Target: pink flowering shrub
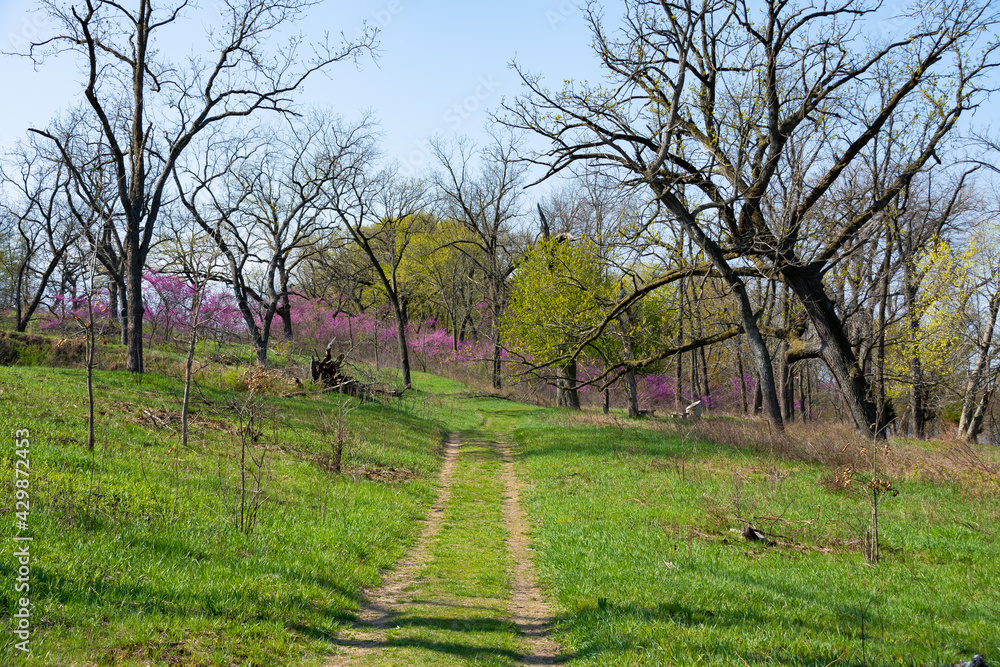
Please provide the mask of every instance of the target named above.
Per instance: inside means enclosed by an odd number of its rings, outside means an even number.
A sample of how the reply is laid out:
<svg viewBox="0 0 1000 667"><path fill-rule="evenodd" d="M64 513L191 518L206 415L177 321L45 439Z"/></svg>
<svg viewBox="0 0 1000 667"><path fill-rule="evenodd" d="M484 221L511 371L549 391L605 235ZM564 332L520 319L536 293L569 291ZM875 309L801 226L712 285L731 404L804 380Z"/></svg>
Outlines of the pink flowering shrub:
<svg viewBox="0 0 1000 667"><path fill-rule="evenodd" d="M188 335L193 324L196 288L182 277L152 271L143 276L144 317L144 335L149 342L167 343L173 341L179 335ZM198 320L202 335L213 334L217 339L228 337L243 327L242 316L231 293L208 288L203 295Z"/></svg>

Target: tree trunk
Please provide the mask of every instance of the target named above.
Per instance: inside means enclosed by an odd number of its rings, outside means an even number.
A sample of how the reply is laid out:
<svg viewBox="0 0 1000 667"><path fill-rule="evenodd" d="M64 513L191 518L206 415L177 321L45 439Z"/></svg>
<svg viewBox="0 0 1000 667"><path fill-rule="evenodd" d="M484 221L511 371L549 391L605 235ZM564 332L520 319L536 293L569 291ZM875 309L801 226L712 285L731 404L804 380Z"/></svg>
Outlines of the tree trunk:
<svg viewBox="0 0 1000 667"><path fill-rule="evenodd" d="M799 365L798 379L797 383L798 387L799 407L800 419L802 423L806 422L808 418L805 394L805 383L803 378L804 370L803 372L801 361Z"/></svg>
<svg viewBox="0 0 1000 667"><path fill-rule="evenodd" d="M571 361L557 370L557 406L578 410L580 409L579 395L577 385L577 365L575 359Z"/></svg>
<svg viewBox="0 0 1000 667"><path fill-rule="evenodd" d="M742 404L742 411L744 414L748 414L748 400L746 382L741 352L738 346L737 349L737 364L740 384Z"/></svg>
<svg viewBox="0 0 1000 667"><path fill-rule="evenodd" d="M119 319L118 294L118 284L114 277L109 276L109 282L108 286L109 294L108 302L109 306L109 319L112 321Z"/></svg>
<svg viewBox="0 0 1000 667"><path fill-rule="evenodd" d="M782 341L779 346L777 354L777 360L778 370L777 370L779 394L782 410L782 415L785 420L794 420L794 389L790 366L787 361L788 342Z"/></svg>
<svg viewBox="0 0 1000 667"><path fill-rule="evenodd" d="M408 351L408 346L406 336L406 314L398 299L390 295L390 302L393 308L396 322L396 326L397 340L399 348L400 364L403 376L404 389L412 387L410 362Z"/></svg>
<svg viewBox="0 0 1000 667"><path fill-rule="evenodd" d="M129 329L128 324L128 299L127 292L123 285L119 289L120 308L119 317L121 330L120 335L120 342L122 346L127 346L129 338L128 333Z"/></svg>
<svg viewBox="0 0 1000 667"><path fill-rule="evenodd" d="M289 341L293 340L293 327L291 315L289 299L286 292L281 298L281 302L276 312L281 319L282 323L283 336L284 340Z"/></svg>
<svg viewBox="0 0 1000 667"><path fill-rule="evenodd" d="M502 388L502 343L500 333L500 319L502 315L502 305L499 300L499 289L493 298L492 318L493 316L492 329L493 357L492 364L492 384L493 388L498 390ZM575 361L573 364L575 379Z"/></svg>
<svg viewBox="0 0 1000 667"><path fill-rule="evenodd" d="M963 406L957 433L959 438L968 441L975 442L982 424L986 405L992 392L984 391L978 401L980 395L992 345L992 340L1000 306L1000 292L990 300L987 324L979 337L975 362L967 380L963 402Z"/></svg>
<svg viewBox="0 0 1000 667"><path fill-rule="evenodd" d="M978 437L981 430L985 415L986 409L992 398L993 391L985 391L981 397L971 417L965 425L965 429L961 435L963 440L974 443L978 442Z"/></svg>
<svg viewBox="0 0 1000 667"><path fill-rule="evenodd" d="M637 388L636 375L634 370L630 369L626 372L626 391L628 407L628 416L631 418L637 418L639 415L639 411L637 397Z"/></svg>
<svg viewBox="0 0 1000 667"><path fill-rule="evenodd" d="M142 337L144 308L142 296L142 263L139 259L137 250L129 253L126 274L126 290L127 306L125 319L128 330L122 333L126 346L126 368L129 372L140 374L144 372L143 361L143 341Z"/></svg>
<svg viewBox="0 0 1000 667"><path fill-rule="evenodd" d="M687 208L675 195L659 184L654 184L654 191L659 199L675 214L689 236L705 253L728 286L737 304L741 324L748 338L750 348L760 379L765 414L774 431L784 432L784 425L777 399L771 357L757 324L756 316L749 299L745 284L728 263L722 250L700 227L697 221Z"/></svg>
<svg viewBox="0 0 1000 667"><path fill-rule="evenodd" d="M845 405L859 433L865 438L885 439L884 424L880 422L874 404L869 397L869 386L859 367L842 323L824 289L818 269L810 266L787 266L782 269L782 278L802 303L822 345L821 356L834 376L843 397Z"/></svg>

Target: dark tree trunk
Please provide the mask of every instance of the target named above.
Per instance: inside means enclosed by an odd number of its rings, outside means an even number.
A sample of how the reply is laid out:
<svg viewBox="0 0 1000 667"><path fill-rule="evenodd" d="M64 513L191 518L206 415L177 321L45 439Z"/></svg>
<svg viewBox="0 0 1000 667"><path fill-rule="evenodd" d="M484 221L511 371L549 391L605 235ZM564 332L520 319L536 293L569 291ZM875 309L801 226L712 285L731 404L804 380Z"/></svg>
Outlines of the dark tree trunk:
<svg viewBox="0 0 1000 667"><path fill-rule="evenodd" d="M284 340L289 341L293 340L293 326L292 322L289 298L286 291L281 298L279 307L276 311L282 322L282 331Z"/></svg>
<svg viewBox="0 0 1000 667"><path fill-rule="evenodd" d="M805 394L805 385L803 377L804 372L800 361L799 367L798 378L797 386L798 384L799 409L801 422L805 423L808 418Z"/></svg>
<svg viewBox="0 0 1000 667"><path fill-rule="evenodd" d="M46 269L38 280L38 284L30 301L26 303L25 295L23 293L24 281L23 277L27 271L28 258L23 262L18 275L15 288L16 314L16 331L24 332L41 302L52 274L58 266L65 253L66 247L57 250L51 258Z"/></svg>
<svg viewBox="0 0 1000 667"><path fill-rule="evenodd" d="M577 365L575 360L573 360L558 369L557 374L557 406L578 410L580 409L580 403L577 385Z"/></svg>
<svg viewBox="0 0 1000 667"><path fill-rule="evenodd" d="M502 388L502 343L500 331L500 320L502 316L503 309L500 299L500 291L502 288L498 286L494 288L492 311L492 339L493 349L492 372L492 384L493 388L498 390ZM575 361L574 363L574 379L575 377Z"/></svg>
<svg viewBox="0 0 1000 667"><path fill-rule="evenodd" d="M880 423L875 407L869 396L869 386L860 369L842 323L822 285L822 279L817 268L810 266L788 266L782 269L783 280L796 295L804 307L822 345L821 356L831 371L840 389L845 405L859 433L867 439L872 437L885 438L884 424Z"/></svg>
<svg viewBox="0 0 1000 667"><path fill-rule="evenodd" d="M910 385L910 414L913 438L923 440L925 435L925 418L926 412L924 378L921 360L914 345L909 361ZM916 302L917 296L917 290L912 270L908 264L905 268L903 295L907 318L907 324L911 341L918 341L920 334L920 325Z"/></svg>
<svg viewBox="0 0 1000 667"><path fill-rule="evenodd" d="M119 287L119 299L120 307L119 318L121 330L120 335L120 342L123 346L127 346L129 337L128 334L128 301L127 292L123 287Z"/></svg>
<svg viewBox="0 0 1000 667"><path fill-rule="evenodd" d="M142 296L142 273L143 263L136 252L129 253L126 274L126 288L127 304L126 315L127 331L123 332L126 343L126 369L131 372L140 374L144 372L143 361L143 341L142 337L144 308Z"/></svg>
<svg viewBox="0 0 1000 667"><path fill-rule="evenodd" d="M397 338L399 349L400 365L403 376L404 389L412 387L410 360L408 352L408 346L406 336L406 321L405 304L401 304L399 300L393 295L390 295L390 302L392 306L395 317Z"/></svg>
<svg viewBox="0 0 1000 667"><path fill-rule="evenodd" d="M684 373L683 362L683 354L679 353L675 355L675 398L674 403L675 411L680 412L684 406L682 391ZM683 345L683 314L679 312L678 323L677 347Z"/></svg>
<svg viewBox="0 0 1000 667"><path fill-rule="evenodd" d="M112 279L109 280L109 297L108 301L109 305L109 319L113 321L119 319L118 294L118 284L114 277L108 276Z"/></svg>
<svg viewBox="0 0 1000 667"><path fill-rule="evenodd" d="M740 383L742 406L742 410L744 414L748 414L748 403L747 390L741 352L737 347L737 364Z"/></svg>

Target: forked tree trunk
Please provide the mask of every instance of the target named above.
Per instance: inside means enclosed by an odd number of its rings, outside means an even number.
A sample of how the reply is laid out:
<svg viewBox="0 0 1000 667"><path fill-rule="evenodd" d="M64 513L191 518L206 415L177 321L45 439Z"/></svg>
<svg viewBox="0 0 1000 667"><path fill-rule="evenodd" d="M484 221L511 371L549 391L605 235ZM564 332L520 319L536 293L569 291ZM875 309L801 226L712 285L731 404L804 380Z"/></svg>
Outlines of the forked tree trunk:
<svg viewBox="0 0 1000 667"><path fill-rule="evenodd" d="M845 406L854 422L856 430L866 439L885 439L885 429L869 396L869 386L859 366L841 321L837 315L833 304L824 290L818 270L812 267L787 266L782 269L783 280L792 290L803 305L819 339L823 343L821 354L839 386Z"/></svg>
<svg viewBox="0 0 1000 667"><path fill-rule="evenodd" d="M990 300L987 324L977 342L976 358L966 384L963 406L958 428L958 437L968 442L976 442L981 428L987 406L992 396L992 391L984 389L983 385L990 356L994 331L1000 308L1000 292Z"/></svg>

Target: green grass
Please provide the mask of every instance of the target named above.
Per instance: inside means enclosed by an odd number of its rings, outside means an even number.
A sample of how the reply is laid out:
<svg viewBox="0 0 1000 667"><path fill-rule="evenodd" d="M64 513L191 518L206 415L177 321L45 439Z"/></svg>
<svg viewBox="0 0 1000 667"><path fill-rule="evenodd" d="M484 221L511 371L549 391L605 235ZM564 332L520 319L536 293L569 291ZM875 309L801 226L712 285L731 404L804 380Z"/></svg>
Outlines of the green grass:
<svg viewBox="0 0 1000 667"><path fill-rule="evenodd" d="M462 450L444 526L432 547L432 560L412 595L419 601L386 640L386 652L366 658L371 665L516 664L520 642L506 612L510 564L503 540L496 452L486 444L499 434L513 434L541 578L559 614L554 638L565 647L565 663L582 665L943 665L981 653L991 664L1000 661L1000 539L1000 505L995 480L969 473L952 478L926 467L892 481L900 493L882 505L883 563L867 566L857 546L867 527L869 508L859 489L831 484L832 470L711 443L657 421L595 423L552 410L472 395L460 382L415 373L415 390L385 405L346 403L326 394L270 399L278 418L265 434L269 497L259 524L250 536L234 531L224 505L219 478L235 479L235 422L228 405L241 399L241 370L216 364L199 373L190 448L181 450L176 432L182 389L179 354L148 351L149 372L140 382L125 372L97 372L98 446L93 455L85 450L85 375L83 370L24 366L0 367L0 577L0 615L8 628L15 601L13 586L14 429L31 430L32 657L27 664L321 665L357 609L362 592L410 547L435 496L440 444L445 432L463 432L471 443ZM326 469L339 414L351 435L344 463L353 474L334 475ZM747 518L782 537L774 548L745 542L736 532ZM12 641L0 648L0 664L10 661Z"/></svg>
<svg viewBox="0 0 1000 667"><path fill-rule="evenodd" d="M0 451L0 505L4 510L0 541L12 545L14 476L13 430L31 430L31 592L34 634L32 664L275 664L320 664L333 636L357 607L361 589L377 583L380 571L398 560L414 537L433 497L441 433L437 423L390 406L368 404L354 407L345 415L354 439L348 444L344 465L369 471L404 470L402 483L330 473L321 464L330 451L331 434L323 430L322 419L335 420L336 397L271 398L278 421L265 434L268 501L251 536L234 531L223 503L219 471L231 482L236 476L234 418L224 407L241 394L208 386L202 393L220 412L196 399L191 448L181 451L175 431L183 384L178 380L147 373L140 383L124 372L98 372L95 381L98 415L97 449L91 456L84 447L86 430L83 370L0 367L0 432L5 446ZM11 583L15 566L10 548L3 548L0 562L3 581ZM11 585L0 588L0 607L8 621L15 602ZM4 642L3 655L11 656L11 642Z"/></svg>
<svg viewBox="0 0 1000 667"><path fill-rule="evenodd" d="M1000 660L1000 560L996 552L1000 508L995 493L957 483L900 482L900 496L884 501L881 525L884 561L871 567L851 544L862 536L869 509L858 492L828 490L825 471L815 466L768 461L766 457L645 429L564 425L563 420L539 415L516 432L531 491L527 504L538 525L537 545L541 574L563 611L556 637L568 650L569 665L771 664L828 665L947 664L980 653L990 661ZM788 537L772 548L743 541L735 530L753 515L758 525Z"/></svg>

